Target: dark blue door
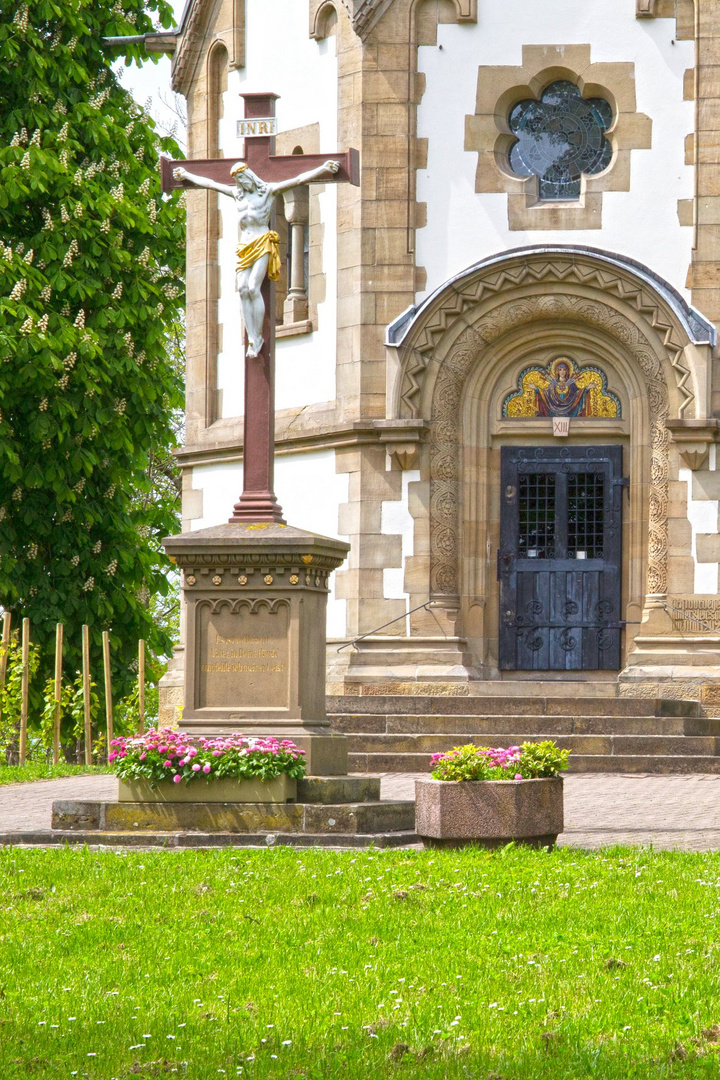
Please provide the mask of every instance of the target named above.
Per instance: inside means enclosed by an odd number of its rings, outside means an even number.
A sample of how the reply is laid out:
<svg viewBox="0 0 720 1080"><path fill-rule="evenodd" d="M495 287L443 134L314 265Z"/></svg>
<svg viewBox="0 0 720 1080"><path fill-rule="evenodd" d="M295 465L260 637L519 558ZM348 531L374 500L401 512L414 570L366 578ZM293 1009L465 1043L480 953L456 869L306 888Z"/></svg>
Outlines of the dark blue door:
<svg viewBox="0 0 720 1080"><path fill-rule="evenodd" d="M499 668L506 670L616 670L620 668L621 615L622 469L622 446L581 447L501 448L501 511L498 571L500 590Z"/></svg>

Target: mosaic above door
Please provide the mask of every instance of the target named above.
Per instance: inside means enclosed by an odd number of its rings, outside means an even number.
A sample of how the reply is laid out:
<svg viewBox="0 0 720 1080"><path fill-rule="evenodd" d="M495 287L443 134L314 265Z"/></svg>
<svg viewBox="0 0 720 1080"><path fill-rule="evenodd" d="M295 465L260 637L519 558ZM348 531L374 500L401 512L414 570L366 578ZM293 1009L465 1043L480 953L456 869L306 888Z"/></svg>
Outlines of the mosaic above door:
<svg viewBox="0 0 720 1080"><path fill-rule="evenodd" d="M547 366L533 365L526 368L520 373L516 389L503 400L502 416L506 418L583 417L588 418L621 419L621 404L617 395L608 390L608 381L605 373L600 367L593 365L580 366L574 359L566 356L555 357Z"/></svg>

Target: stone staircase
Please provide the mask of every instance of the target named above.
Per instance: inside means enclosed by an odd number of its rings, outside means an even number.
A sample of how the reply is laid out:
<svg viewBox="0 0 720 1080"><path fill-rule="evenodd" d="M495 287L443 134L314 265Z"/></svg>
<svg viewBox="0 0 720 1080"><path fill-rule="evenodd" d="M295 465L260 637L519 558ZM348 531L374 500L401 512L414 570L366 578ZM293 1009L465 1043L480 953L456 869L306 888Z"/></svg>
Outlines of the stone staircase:
<svg viewBox="0 0 720 1080"><path fill-rule="evenodd" d="M571 751L570 772L657 773L720 773L720 719L704 717L698 701L605 697L455 696L368 695L328 697L327 704L334 730L349 736L349 770L354 773L427 772L431 755L470 742L480 745L503 746L548 739Z"/></svg>

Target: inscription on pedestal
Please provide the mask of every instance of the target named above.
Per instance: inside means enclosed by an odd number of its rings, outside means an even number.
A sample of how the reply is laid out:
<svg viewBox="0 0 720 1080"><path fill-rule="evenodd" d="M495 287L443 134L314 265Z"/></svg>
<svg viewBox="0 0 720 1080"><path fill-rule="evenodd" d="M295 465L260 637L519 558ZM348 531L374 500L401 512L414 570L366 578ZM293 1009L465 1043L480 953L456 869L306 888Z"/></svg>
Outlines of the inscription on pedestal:
<svg viewBox="0 0 720 1080"><path fill-rule="evenodd" d="M289 698L288 669L288 644L289 608L287 604L276 601L270 605L256 601L233 610L227 604L214 611L210 605L198 605L196 631L198 666L198 707L251 707L260 706L287 707Z"/></svg>
<svg viewBox="0 0 720 1080"><path fill-rule="evenodd" d="M671 609L671 613L674 629L688 633L720 632L720 600L713 598L700 598L694 597L670 597L668 602Z"/></svg>

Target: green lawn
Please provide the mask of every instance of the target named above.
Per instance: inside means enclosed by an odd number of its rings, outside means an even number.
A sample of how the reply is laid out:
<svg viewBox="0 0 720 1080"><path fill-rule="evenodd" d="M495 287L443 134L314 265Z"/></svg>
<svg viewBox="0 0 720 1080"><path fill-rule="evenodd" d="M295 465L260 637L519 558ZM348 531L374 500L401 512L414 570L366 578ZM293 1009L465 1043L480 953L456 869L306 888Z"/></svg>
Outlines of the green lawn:
<svg viewBox="0 0 720 1080"><path fill-rule="evenodd" d="M195 1078L226 1076L360 1080L391 1077L474 1078L481 1080L658 1080L665 1077L718 1077L720 1067L720 942L720 855L619 850L595 853L566 849L551 853L512 848L502 852L262 851L93 853L86 850L0 849L0 1077L88 1077L98 1080L174 1074Z"/></svg>
<svg viewBox="0 0 720 1080"><path fill-rule="evenodd" d="M112 769L105 766L84 766L72 765L64 763L56 765L49 764L42 762L34 762L21 766L12 766L0 765L0 786L15 783L70 776L112 772Z"/></svg>

